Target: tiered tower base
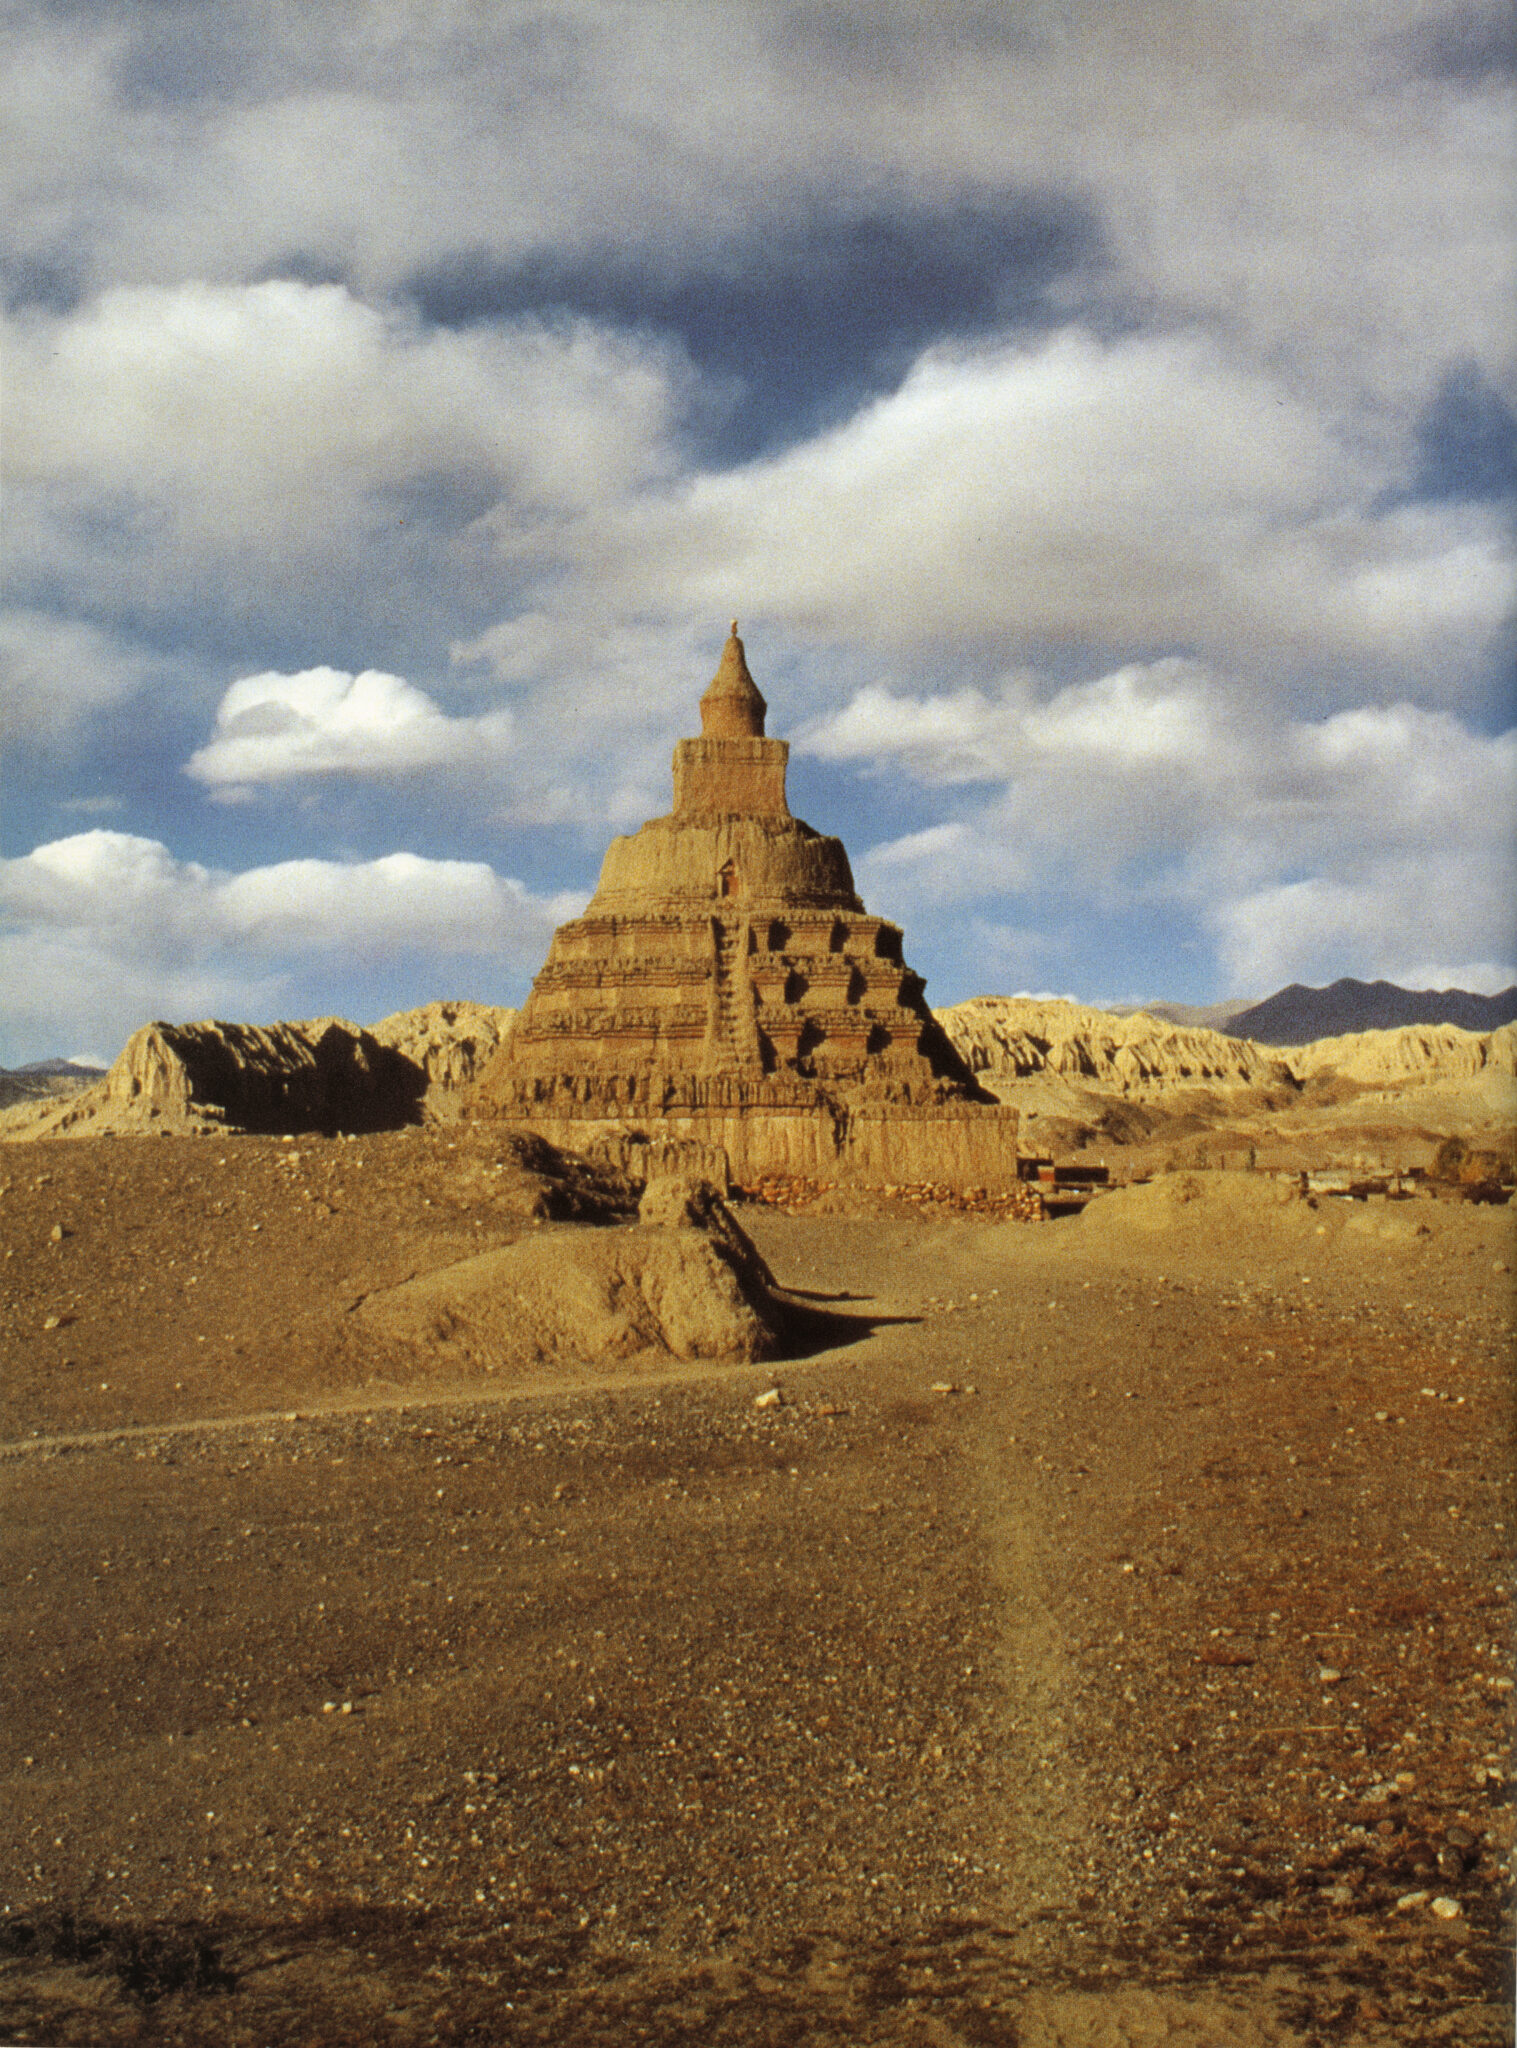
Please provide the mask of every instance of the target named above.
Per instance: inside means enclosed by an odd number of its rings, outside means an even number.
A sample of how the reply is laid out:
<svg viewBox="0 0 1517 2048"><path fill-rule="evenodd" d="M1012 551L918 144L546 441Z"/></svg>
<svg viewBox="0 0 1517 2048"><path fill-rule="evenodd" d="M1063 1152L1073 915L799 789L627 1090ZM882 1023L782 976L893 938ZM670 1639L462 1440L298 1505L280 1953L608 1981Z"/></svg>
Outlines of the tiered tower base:
<svg viewBox="0 0 1517 2048"><path fill-rule="evenodd" d="M984 1095L927 1008L923 982L904 962L899 928L864 911L842 844L792 817L785 796L786 743L763 737L763 707L734 633L702 706L703 734L675 749L675 811L610 844L588 912L560 928L511 1036L479 1081L472 1114L518 1122L571 1149L635 1138L723 1150L731 1177L742 1184L773 1174L859 1184L929 1182L1004 1193L1016 1185L1016 1114Z"/></svg>

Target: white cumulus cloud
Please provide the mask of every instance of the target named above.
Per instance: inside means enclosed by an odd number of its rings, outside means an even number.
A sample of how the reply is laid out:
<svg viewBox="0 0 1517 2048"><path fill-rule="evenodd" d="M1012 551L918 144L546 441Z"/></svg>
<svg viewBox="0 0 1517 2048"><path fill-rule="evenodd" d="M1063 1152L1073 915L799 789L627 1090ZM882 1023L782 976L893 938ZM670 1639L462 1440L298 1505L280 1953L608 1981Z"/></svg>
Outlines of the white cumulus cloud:
<svg viewBox="0 0 1517 2048"><path fill-rule="evenodd" d="M810 750L952 793L955 818L868 849L856 864L865 890L902 915L929 916L944 904L988 907L1021 896L1033 905L1073 886L1111 915L1161 903L1185 909L1214 939L1232 990L1263 992L1288 980L1356 973L1398 979L1433 972L1478 988L1512 978L1517 869L1510 822L1517 810L1517 732L1483 735L1447 713L1404 704L1358 707L1317 719L1272 719L1200 664L1172 661L1127 668L1038 697L1021 676L1000 692L957 692L941 704L869 691L806 736Z"/></svg>
<svg viewBox="0 0 1517 2048"><path fill-rule="evenodd" d="M581 908L583 898L569 893L542 898L482 862L433 860L402 852L367 861L294 860L232 873L177 859L161 841L98 828L39 846L25 855L0 861L0 1025L16 1061L71 1043L118 1044L149 1017L181 1019L214 1013L252 1019L276 1014L302 976L323 986L322 1010L340 1009L357 970L375 970L402 959L443 976L466 962L516 982L537 968L555 925ZM454 991L429 984L422 1000Z"/></svg>
<svg viewBox="0 0 1517 2048"><path fill-rule="evenodd" d="M371 670L356 675L322 667L290 675L268 672L241 679L230 687L218 708L213 738L191 756L185 772L216 789L327 775L388 775L480 763L510 751L514 723L507 709L473 717L447 717L425 693L399 677Z"/></svg>
<svg viewBox="0 0 1517 2048"><path fill-rule="evenodd" d="M64 313L33 308L4 322L7 386L8 551L13 576L88 588L100 606L225 611L241 621L255 608L314 633L337 610L369 624L402 603L446 612L515 556L540 561L560 520L667 473L680 372L669 348L578 321L520 319L446 331L364 304L341 286L274 282L114 287Z"/></svg>
<svg viewBox="0 0 1517 2048"><path fill-rule="evenodd" d="M1393 476L1380 452L1344 432L1336 415L1280 375L1226 352L1209 333L1158 333L1106 343L1073 326L1034 345L991 343L929 349L899 387L834 429L765 460L594 506L563 542L620 606L651 602L717 616L730 596L791 630L915 660L957 646L1187 649L1274 683L1276 670L1352 668L1341 687L1362 690L1364 672L1421 663L1426 681L1442 663L1441 689L1457 692L1477 670L1513 601L1510 534L1493 508L1446 505L1381 513L1377 503Z"/></svg>

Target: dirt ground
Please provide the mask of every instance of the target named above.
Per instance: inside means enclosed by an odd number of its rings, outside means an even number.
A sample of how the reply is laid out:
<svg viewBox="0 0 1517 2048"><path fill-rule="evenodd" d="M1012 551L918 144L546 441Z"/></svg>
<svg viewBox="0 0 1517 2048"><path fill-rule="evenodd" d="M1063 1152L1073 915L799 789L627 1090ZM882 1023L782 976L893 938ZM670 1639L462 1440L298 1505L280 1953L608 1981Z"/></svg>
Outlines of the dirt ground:
<svg viewBox="0 0 1517 2048"><path fill-rule="evenodd" d="M342 1140L149 1139L10 1146L0 1155L1 1668L0 2039L41 2044L890 2043L1017 2048L1499 2042L1510 2040L1512 1215L1438 1202L1262 1210L1199 1173L1192 1201L1109 1195L1082 1220L1005 1225L934 1214L741 1214L776 1273L816 1314L808 1356L769 1366L575 1369L449 1383L354 1312L377 1291L536 1228L491 1134L457 1129Z"/></svg>

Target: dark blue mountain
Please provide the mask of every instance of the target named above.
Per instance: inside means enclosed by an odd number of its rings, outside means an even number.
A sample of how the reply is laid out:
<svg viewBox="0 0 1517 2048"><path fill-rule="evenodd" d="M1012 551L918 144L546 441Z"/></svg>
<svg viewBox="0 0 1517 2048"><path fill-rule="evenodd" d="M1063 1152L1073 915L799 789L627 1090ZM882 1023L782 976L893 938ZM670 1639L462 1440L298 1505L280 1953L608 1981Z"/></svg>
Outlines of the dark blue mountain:
<svg viewBox="0 0 1517 2048"><path fill-rule="evenodd" d="M1384 981L1368 983L1344 977L1324 989L1295 984L1232 1016L1225 1027L1230 1035L1281 1046L1304 1044L1318 1038L1419 1024L1451 1024L1467 1030L1486 1032L1517 1019L1517 984L1491 997L1457 989L1410 991Z"/></svg>

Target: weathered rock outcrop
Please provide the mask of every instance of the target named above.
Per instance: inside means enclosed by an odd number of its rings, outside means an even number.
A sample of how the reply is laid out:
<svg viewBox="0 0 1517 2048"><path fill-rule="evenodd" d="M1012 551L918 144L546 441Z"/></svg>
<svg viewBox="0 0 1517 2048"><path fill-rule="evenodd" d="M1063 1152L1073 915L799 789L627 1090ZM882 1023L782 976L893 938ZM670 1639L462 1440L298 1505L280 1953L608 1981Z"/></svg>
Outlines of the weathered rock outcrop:
<svg viewBox="0 0 1517 2048"><path fill-rule="evenodd" d="M969 1068L993 1094L1037 1075L1056 1075L1076 1084L1141 1100L1192 1088L1293 1089L1296 1077L1286 1059L1273 1050L1208 1029L1178 1027L1140 1012L1120 1016L1068 1003L981 996L938 1012L938 1019Z"/></svg>
<svg viewBox="0 0 1517 2048"><path fill-rule="evenodd" d="M786 743L764 736L764 707L734 629L701 707L702 735L675 748L673 812L610 844L596 893L584 916L560 928L510 1038L482 1075L470 1113L530 1125L575 1148L622 1132L722 1146L739 1181L774 1172L833 1179L1002 1184L1015 1179L1015 1112L996 1107L979 1087L926 1005L922 980L904 963L900 929L864 911L842 845L792 816L785 796Z"/></svg>
<svg viewBox="0 0 1517 2048"><path fill-rule="evenodd" d="M212 1021L180 1025L153 1023L134 1033L103 1082L105 1113L129 1111L177 1124L200 1119L250 1131L363 1130L393 1127L416 1119L425 1081L418 1065L343 1019L323 1019L258 1026Z"/></svg>
<svg viewBox="0 0 1517 2048"><path fill-rule="evenodd" d="M368 1029L378 1045L395 1050L423 1072L425 1092L423 1106L428 1119L443 1120L455 1106L456 1100L473 1087L483 1069L507 1037L518 1013L513 1009L462 1001L435 1001L420 1008L393 1014Z"/></svg>
<svg viewBox="0 0 1517 2048"><path fill-rule="evenodd" d="M1292 1050L1289 1056L1297 1075L1304 1080L1330 1075L1372 1087L1471 1079L1485 1075L1509 1078L1517 1074L1517 1026L1507 1025L1488 1033L1466 1031L1456 1026L1413 1026L1319 1040Z"/></svg>
<svg viewBox="0 0 1517 2048"><path fill-rule="evenodd" d="M989 1092L1014 1100L1027 1084L1054 1078L1076 1089L1148 1104L1172 1100L1187 1091L1259 1091L1287 1099L1308 1083L1332 1079L1367 1087L1412 1087L1517 1073L1517 1025L1479 1034L1451 1026L1412 1026L1325 1039L1285 1050L1205 1029L1179 1027L1140 1012L1116 1015L1073 1004L1021 998L979 997L938 1012L940 1022L966 1063Z"/></svg>
<svg viewBox="0 0 1517 2048"><path fill-rule="evenodd" d="M97 1135L146 1131L361 1131L456 1118L460 1100L508 1034L515 1011L472 1003L435 1002L415 1011L396 1013L369 1030L341 1018L253 1025L210 1020L184 1024L155 1022L134 1033L102 1082L0 1120L0 1137Z"/></svg>

